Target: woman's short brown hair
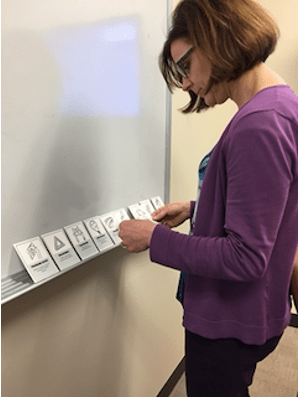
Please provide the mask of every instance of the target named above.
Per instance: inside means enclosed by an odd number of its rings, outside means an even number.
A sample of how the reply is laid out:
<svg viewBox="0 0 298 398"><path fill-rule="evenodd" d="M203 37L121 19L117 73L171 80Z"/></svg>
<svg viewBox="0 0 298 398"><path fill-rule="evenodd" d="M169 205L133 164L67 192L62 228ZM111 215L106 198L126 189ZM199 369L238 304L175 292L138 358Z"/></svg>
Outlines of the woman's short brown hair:
<svg viewBox="0 0 298 398"><path fill-rule="evenodd" d="M234 80L259 63L264 62L274 50L279 36L278 26L271 16L254 0L182 0L174 10L171 28L159 59L159 63L161 71L171 92L174 87L182 87L175 70L170 51L171 44L177 39L183 39L200 48L211 62L212 68L211 77L208 84L207 93L215 83ZM183 109L183 113L198 112L208 107L203 98L198 98L196 94L190 91L191 102Z"/></svg>

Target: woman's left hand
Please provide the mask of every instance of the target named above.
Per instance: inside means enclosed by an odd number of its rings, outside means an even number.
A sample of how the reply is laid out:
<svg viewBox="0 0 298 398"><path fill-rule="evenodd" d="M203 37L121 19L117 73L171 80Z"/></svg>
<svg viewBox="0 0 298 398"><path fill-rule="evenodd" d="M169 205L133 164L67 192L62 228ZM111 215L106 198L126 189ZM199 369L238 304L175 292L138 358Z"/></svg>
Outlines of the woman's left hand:
<svg viewBox="0 0 298 398"><path fill-rule="evenodd" d="M145 250L149 248L152 233L157 224L154 223L148 220L129 220L125 221L122 221L119 226L119 236L122 240L122 247L126 248L128 252L132 252L137 253Z"/></svg>

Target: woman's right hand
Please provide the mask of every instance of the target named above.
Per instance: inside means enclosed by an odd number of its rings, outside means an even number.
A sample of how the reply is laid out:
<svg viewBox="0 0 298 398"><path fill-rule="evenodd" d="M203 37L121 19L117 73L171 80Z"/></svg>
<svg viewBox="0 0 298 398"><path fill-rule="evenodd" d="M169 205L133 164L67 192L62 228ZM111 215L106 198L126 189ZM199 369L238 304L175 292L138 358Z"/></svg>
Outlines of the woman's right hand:
<svg viewBox="0 0 298 398"><path fill-rule="evenodd" d="M154 221L160 222L166 226L170 228L176 227L182 224L185 220L190 218L190 202L175 202L173 203L169 203L153 212L151 216Z"/></svg>

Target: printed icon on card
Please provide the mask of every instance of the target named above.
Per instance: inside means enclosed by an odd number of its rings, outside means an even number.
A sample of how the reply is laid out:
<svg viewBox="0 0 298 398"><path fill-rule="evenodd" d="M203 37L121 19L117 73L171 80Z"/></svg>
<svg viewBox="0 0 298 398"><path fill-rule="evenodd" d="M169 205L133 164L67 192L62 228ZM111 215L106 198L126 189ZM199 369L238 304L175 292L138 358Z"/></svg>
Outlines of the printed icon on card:
<svg viewBox="0 0 298 398"><path fill-rule="evenodd" d="M65 247L65 243L62 241L56 236L54 236L54 247L56 251L58 251L64 247Z"/></svg>
<svg viewBox="0 0 298 398"><path fill-rule="evenodd" d="M81 227L84 225L81 223L82 225L74 225L70 227L69 228L68 234L69 238L70 236L74 238L77 244L84 242L86 242L86 235L84 232L84 228ZM66 227L67 229L68 231L68 227Z"/></svg>
<svg viewBox="0 0 298 398"><path fill-rule="evenodd" d="M36 237L13 245L18 255L27 271L34 282L36 283L43 280L48 278L53 275L60 272L59 270L50 256L43 243L40 237Z"/></svg>
<svg viewBox="0 0 298 398"><path fill-rule="evenodd" d="M148 220L152 220L151 214L155 209L149 199L148 200L144 200L137 203L128 207L132 215L135 219Z"/></svg>
<svg viewBox="0 0 298 398"><path fill-rule="evenodd" d="M97 222L93 219L91 220L90 220L89 224L90 228L101 236L102 234L102 232L99 227L99 223Z"/></svg>
<svg viewBox="0 0 298 398"><path fill-rule="evenodd" d="M128 208L130 212L134 219L139 219L144 220L148 219L148 215L146 211L144 210L140 204L141 203L137 203L133 205L130 205Z"/></svg>
<svg viewBox="0 0 298 398"><path fill-rule="evenodd" d="M60 269L63 270L67 268L75 265L79 263L80 259L69 241L63 229L59 229L59 230L42 235L42 238L46 245L54 260Z"/></svg>
<svg viewBox="0 0 298 398"><path fill-rule="evenodd" d="M100 215L100 219L110 235L116 245L120 245L121 241L121 240L118 234L119 232L119 225L122 221L130 219L125 209L123 208L101 216Z"/></svg>
<svg viewBox="0 0 298 398"><path fill-rule="evenodd" d="M72 244L76 251L79 255L82 260L84 260L94 255L98 254L98 251L95 245L85 227L83 222L78 222L64 228L65 231Z"/></svg>
<svg viewBox="0 0 298 398"><path fill-rule="evenodd" d="M129 220L130 219L128 215L126 210L124 208L120 208L122 209L119 209L113 212L114 217L115 216L117 223L118 221L118 227L120 223L125 220Z"/></svg>
<svg viewBox="0 0 298 398"><path fill-rule="evenodd" d="M151 201L155 209L156 210L161 207L165 205L164 204L160 196L157 196L152 198L151 197Z"/></svg>
<svg viewBox="0 0 298 398"><path fill-rule="evenodd" d="M28 255L33 262L34 258L41 259L42 257L41 252L37 245L33 242L31 241L28 246L26 250Z"/></svg>
<svg viewBox="0 0 298 398"><path fill-rule="evenodd" d="M112 232L116 232L118 228L117 221L116 221L114 216L113 215L109 215L109 216L103 218L104 224L107 228L108 230Z"/></svg>
<svg viewBox="0 0 298 398"><path fill-rule="evenodd" d="M97 215L84 221L85 225L91 236L97 248L100 252L106 251L114 246L114 243L102 224L100 219Z"/></svg>
<svg viewBox="0 0 298 398"><path fill-rule="evenodd" d="M144 200L140 202L140 204L146 213L148 214L150 220L151 219L152 219L151 215L155 210L155 209L152 204L150 200L148 199L149 200Z"/></svg>

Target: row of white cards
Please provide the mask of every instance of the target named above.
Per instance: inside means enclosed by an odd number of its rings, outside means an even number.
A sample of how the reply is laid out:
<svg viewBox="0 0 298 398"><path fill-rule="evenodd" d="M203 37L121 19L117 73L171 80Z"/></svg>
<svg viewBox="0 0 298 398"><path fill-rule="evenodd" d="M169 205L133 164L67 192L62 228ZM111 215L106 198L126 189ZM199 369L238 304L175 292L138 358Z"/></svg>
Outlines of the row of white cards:
<svg viewBox="0 0 298 398"><path fill-rule="evenodd" d="M124 208L99 216L92 217L57 230L13 245L24 266L35 284L70 267L76 266L81 262L100 253L106 252L114 247L119 246L121 240L118 235L119 229L119 224L124 220L129 220L130 218L126 210ZM156 209L164 205L160 196L142 201L127 208L134 219L151 219L151 213Z"/></svg>

